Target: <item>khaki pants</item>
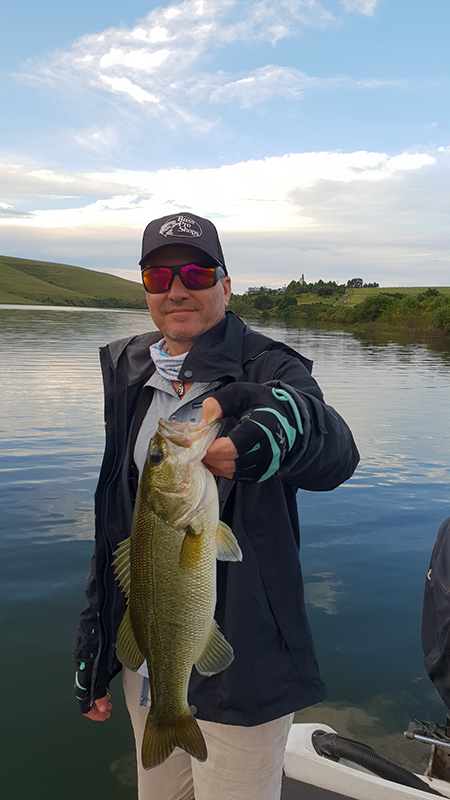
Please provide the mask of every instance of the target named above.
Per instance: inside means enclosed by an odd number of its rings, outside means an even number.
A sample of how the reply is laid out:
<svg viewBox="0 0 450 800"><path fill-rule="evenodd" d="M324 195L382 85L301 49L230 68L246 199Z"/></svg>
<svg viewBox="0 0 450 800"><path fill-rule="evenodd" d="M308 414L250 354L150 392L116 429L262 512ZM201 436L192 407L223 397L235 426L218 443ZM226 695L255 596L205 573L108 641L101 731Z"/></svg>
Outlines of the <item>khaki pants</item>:
<svg viewBox="0 0 450 800"><path fill-rule="evenodd" d="M125 696L135 735L138 767L138 800L194 800L224 800L279 800L280 795L285 746L294 715L290 715L253 727L234 726L198 720L208 748L208 759L201 763L177 747L171 755L162 765L149 770L143 770L140 756L143 733L149 708L140 705L141 698L142 676L123 668L123 681Z"/></svg>

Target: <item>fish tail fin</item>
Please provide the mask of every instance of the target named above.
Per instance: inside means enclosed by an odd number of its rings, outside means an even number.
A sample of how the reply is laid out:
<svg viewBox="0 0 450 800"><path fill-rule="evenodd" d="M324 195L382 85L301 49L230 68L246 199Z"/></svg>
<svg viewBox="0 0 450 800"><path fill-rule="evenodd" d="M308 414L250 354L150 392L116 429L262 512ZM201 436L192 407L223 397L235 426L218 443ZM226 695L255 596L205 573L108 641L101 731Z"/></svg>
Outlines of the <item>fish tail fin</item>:
<svg viewBox="0 0 450 800"><path fill-rule="evenodd" d="M173 719L170 724L157 724L149 711L144 732L142 747L142 764L145 769L149 769L163 763L176 747L182 748L189 754L201 761L205 761L207 757L207 750L204 738L196 719L188 712Z"/></svg>

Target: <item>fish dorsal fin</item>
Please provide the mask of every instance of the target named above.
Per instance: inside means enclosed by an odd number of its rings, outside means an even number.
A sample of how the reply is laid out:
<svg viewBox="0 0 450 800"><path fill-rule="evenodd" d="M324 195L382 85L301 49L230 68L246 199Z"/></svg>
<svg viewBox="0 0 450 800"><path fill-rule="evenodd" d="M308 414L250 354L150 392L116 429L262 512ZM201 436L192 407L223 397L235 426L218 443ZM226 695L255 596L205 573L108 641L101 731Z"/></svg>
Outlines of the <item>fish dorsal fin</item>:
<svg viewBox="0 0 450 800"><path fill-rule="evenodd" d="M182 573L187 573L194 569L199 563L201 556L203 539L202 532L195 529L189 524L186 529L186 533L181 546L179 560L179 568Z"/></svg>
<svg viewBox="0 0 450 800"><path fill-rule="evenodd" d="M200 656L195 663L196 669L201 675L210 676L215 674L227 668L234 659L233 649L220 631L217 622L213 619L204 648Z"/></svg>
<svg viewBox="0 0 450 800"><path fill-rule="evenodd" d="M236 538L227 524L219 520L219 522L216 533L216 556L219 561L242 561L242 552Z"/></svg>
<svg viewBox="0 0 450 800"><path fill-rule="evenodd" d="M144 661L144 657L141 652L136 641L134 633L132 628L129 608L127 607L118 631L116 650L117 657L126 667L135 672L137 671Z"/></svg>
<svg viewBox="0 0 450 800"><path fill-rule="evenodd" d="M144 658L137 644L131 623L129 607L127 606L121 623L119 627L117 638L116 651L118 659L126 666L133 671L137 671L143 662ZM130 549L131 539L128 538L121 542L113 555L114 556L113 565L116 578L124 592L128 605L130 594Z"/></svg>
<svg viewBox="0 0 450 800"><path fill-rule="evenodd" d="M131 539L127 538L121 542L113 554L113 565L115 576L126 597L128 603L130 592L130 551Z"/></svg>

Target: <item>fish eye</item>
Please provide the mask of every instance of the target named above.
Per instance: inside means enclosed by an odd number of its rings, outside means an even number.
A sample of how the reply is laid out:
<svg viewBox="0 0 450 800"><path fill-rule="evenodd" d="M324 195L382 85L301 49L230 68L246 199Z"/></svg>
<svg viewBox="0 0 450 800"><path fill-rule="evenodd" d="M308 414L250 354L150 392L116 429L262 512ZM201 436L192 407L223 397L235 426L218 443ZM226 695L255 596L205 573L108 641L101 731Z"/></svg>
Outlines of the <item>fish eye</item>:
<svg viewBox="0 0 450 800"><path fill-rule="evenodd" d="M158 449L154 449L150 454L150 461L152 465L156 465L160 463L161 462L163 458L163 453Z"/></svg>

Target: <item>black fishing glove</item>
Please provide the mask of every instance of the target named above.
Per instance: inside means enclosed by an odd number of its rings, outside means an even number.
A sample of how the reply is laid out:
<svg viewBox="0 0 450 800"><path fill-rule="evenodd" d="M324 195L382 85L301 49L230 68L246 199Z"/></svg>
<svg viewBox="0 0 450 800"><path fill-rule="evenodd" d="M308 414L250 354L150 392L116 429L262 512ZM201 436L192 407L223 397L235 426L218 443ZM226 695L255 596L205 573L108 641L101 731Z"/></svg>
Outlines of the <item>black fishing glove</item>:
<svg viewBox="0 0 450 800"><path fill-rule="evenodd" d="M239 423L227 434L234 444L238 452L234 479L243 481L262 482L276 473L285 457L292 449L298 435L304 433L299 411L291 395L283 389L260 384L237 382L228 385L218 390L214 396L222 408L224 417L239 417Z"/></svg>
<svg viewBox="0 0 450 800"><path fill-rule="evenodd" d="M74 684L76 699L78 700L81 712L84 714L88 713L92 707L92 704L90 699L93 664L92 662L77 662L77 669L75 675L75 680Z"/></svg>

